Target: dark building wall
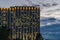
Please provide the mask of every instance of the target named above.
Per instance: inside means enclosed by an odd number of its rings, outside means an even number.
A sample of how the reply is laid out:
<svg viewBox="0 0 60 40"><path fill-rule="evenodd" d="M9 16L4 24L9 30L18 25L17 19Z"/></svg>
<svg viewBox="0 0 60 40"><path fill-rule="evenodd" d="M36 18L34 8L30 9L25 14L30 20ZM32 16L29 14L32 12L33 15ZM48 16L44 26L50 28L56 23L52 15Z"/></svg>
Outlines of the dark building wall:
<svg viewBox="0 0 60 40"><path fill-rule="evenodd" d="M0 40L10 40L8 39L9 33L8 26L9 28L8 23L9 25L8 20L8 9L6 8L0 8Z"/></svg>
<svg viewBox="0 0 60 40"><path fill-rule="evenodd" d="M39 7L29 6L14 6L16 7L11 7L7 9L8 8L2 8L0 12L2 16L2 18L1 16L2 20L4 16L6 18L5 22L6 20L5 26L6 24L7 29L10 29L10 33L9 37L11 40L16 39L29 40L35 40L38 32L39 34L40 32L40 8ZM2 21L2 25L4 25L3 22L3 20ZM4 15L5 14L7 15Z"/></svg>

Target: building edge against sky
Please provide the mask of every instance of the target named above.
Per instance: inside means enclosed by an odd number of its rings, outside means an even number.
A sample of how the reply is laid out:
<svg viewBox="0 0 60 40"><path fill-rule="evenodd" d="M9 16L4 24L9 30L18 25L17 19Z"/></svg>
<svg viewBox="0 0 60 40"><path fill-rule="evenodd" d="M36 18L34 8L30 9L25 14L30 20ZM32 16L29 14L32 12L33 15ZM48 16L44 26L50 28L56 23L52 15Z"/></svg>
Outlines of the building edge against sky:
<svg viewBox="0 0 60 40"><path fill-rule="evenodd" d="M7 29L11 29L10 32L10 37L9 35L10 40L13 40L19 38L17 39L28 40L36 40L37 33L40 33L40 8L37 6L12 6L14 7L6 8L0 8L0 14L1 20L0 24L1 22L0 26L6 27Z"/></svg>

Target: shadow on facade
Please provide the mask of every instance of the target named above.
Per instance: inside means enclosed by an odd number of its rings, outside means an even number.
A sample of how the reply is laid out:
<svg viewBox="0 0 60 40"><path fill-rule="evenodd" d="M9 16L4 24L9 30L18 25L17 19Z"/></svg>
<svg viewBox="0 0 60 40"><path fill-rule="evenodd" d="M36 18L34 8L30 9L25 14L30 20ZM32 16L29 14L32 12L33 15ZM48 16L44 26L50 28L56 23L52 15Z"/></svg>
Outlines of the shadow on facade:
<svg viewBox="0 0 60 40"><path fill-rule="evenodd" d="M41 34L39 33L37 33L36 40L43 40L43 38Z"/></svg>
<svg viewBox="0 0 60 40"><path fill-rule="evenodd" d="M5 27L1 27L3 28L0 28L0 40L11 40L9 39L10 29L7 30ZM43 40L42 35L39 33L37 33L36 40ZM13 40L23 40L18 38L16 39ZM30 39L29 38L29 40L30 40Z"/></svg>
<svg viewBox="0 0 60 40"><path fill-rule="evenodd" d="M9 38L8 38L10 30L8 30L4 27L3 27L1 28L0 29L0 40L9 40Z"/></svg>

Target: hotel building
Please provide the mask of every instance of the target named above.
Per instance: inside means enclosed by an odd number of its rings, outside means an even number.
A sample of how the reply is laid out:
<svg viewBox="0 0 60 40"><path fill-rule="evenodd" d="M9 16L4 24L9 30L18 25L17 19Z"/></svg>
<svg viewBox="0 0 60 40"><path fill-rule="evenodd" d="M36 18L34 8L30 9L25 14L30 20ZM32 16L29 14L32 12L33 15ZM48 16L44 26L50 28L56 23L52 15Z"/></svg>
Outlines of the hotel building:
<svg viewBox="0 0 60 40"><path fill-rule="evenodd" d="M0 8L0 26L7 27L5 28L10 29L10 35L9 36L10 40L36 40L36 37L39 32L40 34L40 8L37 6L12 6L14 7L6 8Z"/></svg>

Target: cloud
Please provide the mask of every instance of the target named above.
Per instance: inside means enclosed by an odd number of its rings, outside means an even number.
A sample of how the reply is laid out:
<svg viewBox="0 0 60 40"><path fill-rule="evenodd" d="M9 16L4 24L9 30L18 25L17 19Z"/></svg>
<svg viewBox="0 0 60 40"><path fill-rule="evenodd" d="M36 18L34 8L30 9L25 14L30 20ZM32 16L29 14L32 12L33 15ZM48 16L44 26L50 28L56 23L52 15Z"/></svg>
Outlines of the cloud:
<svg viewBox="0 0 60 40"><path fill-rule="evenodd" d="M40 19L40 27L43 27L48 25L59 24L60 22L60 20L58 20L54 18L44 18L46 17Z"/></svg>

